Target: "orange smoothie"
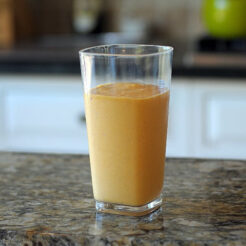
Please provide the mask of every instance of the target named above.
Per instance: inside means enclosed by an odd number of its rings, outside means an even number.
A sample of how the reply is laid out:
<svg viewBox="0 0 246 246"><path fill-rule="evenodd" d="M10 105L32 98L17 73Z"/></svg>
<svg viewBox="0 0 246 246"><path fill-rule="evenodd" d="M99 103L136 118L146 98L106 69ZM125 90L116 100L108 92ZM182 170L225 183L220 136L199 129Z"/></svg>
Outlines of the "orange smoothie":
<svg viewBox="0 0 246 246"><path fill-rule="evenodd" d="M132 206L139 206L144 205L157 198L160 194L162 189L164 178L164 169L166 142L168 115L169 91L150 84L130 83L120 82L100 85L85 93L85 103L87 127L88 133L93 189L94 196L97 201L107 202Z"/></svg>

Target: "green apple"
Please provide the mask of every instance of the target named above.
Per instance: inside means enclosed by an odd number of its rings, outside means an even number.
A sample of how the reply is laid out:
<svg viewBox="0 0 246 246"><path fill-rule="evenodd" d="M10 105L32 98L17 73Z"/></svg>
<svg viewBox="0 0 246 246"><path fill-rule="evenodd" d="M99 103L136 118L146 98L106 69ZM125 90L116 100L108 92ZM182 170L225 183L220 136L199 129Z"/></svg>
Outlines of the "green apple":
<svg viewBox="0 0 246 246"><path fill-rule="evenodd" d="M246 0L204 0L202 11L205 24L210 34L216 37L225 38L231 38L246 37Z"/></svg>

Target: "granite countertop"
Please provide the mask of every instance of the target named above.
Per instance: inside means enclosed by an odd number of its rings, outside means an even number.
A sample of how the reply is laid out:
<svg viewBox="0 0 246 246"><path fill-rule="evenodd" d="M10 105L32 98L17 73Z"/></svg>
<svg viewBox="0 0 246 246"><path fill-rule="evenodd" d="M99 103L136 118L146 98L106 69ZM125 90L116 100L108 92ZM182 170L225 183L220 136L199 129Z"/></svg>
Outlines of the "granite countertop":
<svg viewBox="0 0 246 246"><path fill-rule="evenodd" d="M167 159L164 192L164 204L162 208L147 216L141 217L129 217L114 215L106 215L95 212L90 175L89 161L88 156L62 155L21 154L15 153L0 153L0 245L44 246L49 245L170 245L246 245L246 161L199 160L191 159Z"/></svg>

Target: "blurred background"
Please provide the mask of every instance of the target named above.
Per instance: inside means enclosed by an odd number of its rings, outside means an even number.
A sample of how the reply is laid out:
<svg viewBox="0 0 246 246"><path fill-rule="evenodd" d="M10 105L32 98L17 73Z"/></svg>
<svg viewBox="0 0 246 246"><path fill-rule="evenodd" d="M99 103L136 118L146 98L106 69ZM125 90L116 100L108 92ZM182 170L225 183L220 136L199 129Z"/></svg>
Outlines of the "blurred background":
<svg viewBox="0 0 246 246"><path fill-rule="evenodd" d="M141 0L79 0L0 0L0 151L8 151L87 154L88 148L78 50L95 45L115 43L136 43L168 45L174 46L173 79L171 94L167 157L189 157L212 158L246 159L246 0Z"/></svg>

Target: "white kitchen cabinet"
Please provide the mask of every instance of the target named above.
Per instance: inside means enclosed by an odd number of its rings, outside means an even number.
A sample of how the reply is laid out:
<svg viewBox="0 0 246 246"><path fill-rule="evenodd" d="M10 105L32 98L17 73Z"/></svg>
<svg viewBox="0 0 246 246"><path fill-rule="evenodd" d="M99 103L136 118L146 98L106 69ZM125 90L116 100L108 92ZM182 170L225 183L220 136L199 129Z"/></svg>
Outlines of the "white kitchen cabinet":
<svg viewBox="0 0 246 246"><path fill-rule="evenodd" d="M14 76L8 75L0 75L0 150L11 151L36 152L88 154L88 147L84 114L82 84L80 76L69 76L59 75L55 76L27 75ZM190 157L246 159L246 80L226 80L186 78L178 79L174 78L172 83L167 147L167 157Z"/></svg>
<svg viewBox="0 0 246 246"><path fill-rule="evenodd" d="M231 80L216 81L216 83L207 80L203 81L199 80L195 81L193 89L193 95L194 103L192 107L192 117L191 121L195 122L193 130L193 135L194 143L192 156L203 157L242 159L246 159L246 80L238 80L229 79Z"/></svg>
<svg viewBox="0 0 246 246"><path fill-rule="evenodd" d="M16 77L12 76L0 77L1 104L0 107L1 111L0 115L1 123L1 149L6 150L36 152L75 153L88 153L88 148L85 121L84 120L84 109L82 93L82 84L78 76L24 76Z"/></svg>

